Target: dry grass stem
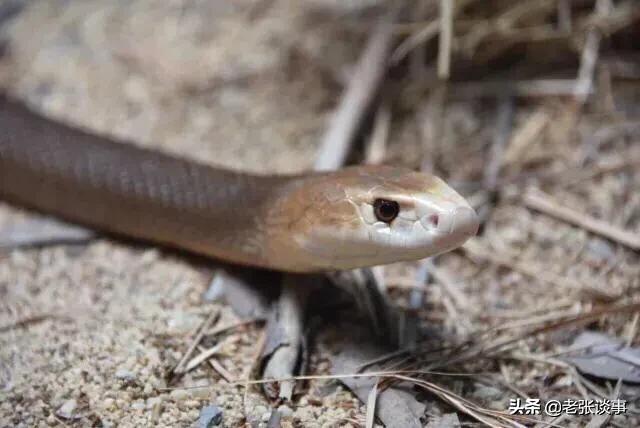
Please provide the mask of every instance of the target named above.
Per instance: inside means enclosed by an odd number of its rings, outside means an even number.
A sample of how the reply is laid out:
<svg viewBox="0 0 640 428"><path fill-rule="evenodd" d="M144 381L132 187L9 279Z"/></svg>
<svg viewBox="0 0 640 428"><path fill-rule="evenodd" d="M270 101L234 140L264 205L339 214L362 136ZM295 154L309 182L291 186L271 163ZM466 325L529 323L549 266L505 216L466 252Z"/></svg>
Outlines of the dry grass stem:
<svg viewBox="0 0 640 428"><path fill-rule="evenodd" d="M440 15L439 24L440 32L437 65L438 78L442 79L447 79L450 73L451 51L452 46L453 30L454 4L454 0L440 0L440 6L439 11Z"/></svg>
<svg viewBox="0 0 640 428"><path fill-rule="evenodd" d="M208 349L206 349L192 359L186 364L181 372L188 372L194 369L214 355L218 353L222 347L222 344L220 343Z"/></svg>

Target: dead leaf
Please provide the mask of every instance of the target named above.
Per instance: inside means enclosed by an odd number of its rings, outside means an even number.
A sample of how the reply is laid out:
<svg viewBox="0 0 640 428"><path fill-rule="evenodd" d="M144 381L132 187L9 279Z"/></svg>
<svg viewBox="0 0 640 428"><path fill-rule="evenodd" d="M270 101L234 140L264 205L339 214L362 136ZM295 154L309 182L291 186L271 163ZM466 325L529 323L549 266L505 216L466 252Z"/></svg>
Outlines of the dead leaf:
<svg viewBox="0 0 640 428"><path fill-rule="evenodd" d="M407 383L400 383L377 393L376 402L376 416L385 424L386 428L421 428L423 425L420 419L424 414L426 405L416 399L411 385ZM389 352L382 348L378 348L373 345L360 343L348 343L340 353L331 357L333 374L355 373L359 366ZM366 378L345 378L341 380L363 403L367 403L370 392L377 382L377 378Z"/></svg>
<svg viewBox="0 0 640 428"><path fill-rule="evenodd" d="M94 231L75 225L56 220L52 218L39 216L30 216L27 220L11 222L0 228L0 248L13 248L29 246L37 246L76 243L84 243L96 237L96 233Z"/></svg>
<svg viewBox="0 0 640 428"><path fill-rule="evenodd" d="M566 361L574 365L583 373L605 379L614 380L621 379L627 382L640 383L640 348L627 347L621 339L613 338L607 335L591 331L583 331L575 340L571 347L577 351L577 355L562 358Z"/></svg>

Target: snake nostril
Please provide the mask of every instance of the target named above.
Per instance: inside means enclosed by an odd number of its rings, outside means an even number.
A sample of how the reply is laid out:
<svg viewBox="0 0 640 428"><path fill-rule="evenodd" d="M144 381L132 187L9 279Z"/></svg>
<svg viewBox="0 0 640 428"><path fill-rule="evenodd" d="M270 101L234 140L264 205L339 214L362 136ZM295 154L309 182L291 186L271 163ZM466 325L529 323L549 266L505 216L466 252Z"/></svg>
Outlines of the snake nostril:
<svg viewBox="0 0 640 428"><path fill-rule="evenodd" d="M437 214L433 214L428 216L428 222L435 228L437 228L439 223L439 217Z"/></svg>

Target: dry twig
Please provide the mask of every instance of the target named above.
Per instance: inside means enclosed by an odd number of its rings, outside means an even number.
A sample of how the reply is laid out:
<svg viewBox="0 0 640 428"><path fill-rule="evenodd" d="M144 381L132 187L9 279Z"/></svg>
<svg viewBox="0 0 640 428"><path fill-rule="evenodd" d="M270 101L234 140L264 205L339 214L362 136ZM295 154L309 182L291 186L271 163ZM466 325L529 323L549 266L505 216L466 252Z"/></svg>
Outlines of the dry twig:
<svg viewBox="0 0 640 428"><path fill-rule="evenodd" d="M394 11L385 17L374 30L360 60L354 70L348 86L343 96L322 140L321 146L316 159L315 169L322 171L335 169L345 164L352 143L362 119L377 93L387 68L387 62L393 34L392 30L396 12Z"/></svg>
<svg viewBox="0 0 640 428"><path fill-rule="evenodd" d="M175 374L181 374L187 371L185 369L188 360L193 352L200 343L202 339L206 333L210 328L219 318L221 312L217 311L212 311L209 315L203 322L200 326L189 347L172 371Z"/></svg>
<svg viewBox="0 0 640 428"><path fill-rule="evenodd" d="M623 229L603 221L581 213L560 205L554 201L547 195L539 190L529 189L525 194L523 200L526 206L530 208L541 212L563 221L585 229L591 232L606 238L637 251L640 250L640 235Z"/></svg>
<svg viewBox="0 0 640 428"><path fill-rule="evenodd" d="M574 92L574 96L579 105L583 105L592 89L595 69L598 58L599 49L602 36L599 29L593 27L587 34L581 57L581 63ZM607 16L610 4L610 0L597 0L595 8L597 16Z"/></svg>

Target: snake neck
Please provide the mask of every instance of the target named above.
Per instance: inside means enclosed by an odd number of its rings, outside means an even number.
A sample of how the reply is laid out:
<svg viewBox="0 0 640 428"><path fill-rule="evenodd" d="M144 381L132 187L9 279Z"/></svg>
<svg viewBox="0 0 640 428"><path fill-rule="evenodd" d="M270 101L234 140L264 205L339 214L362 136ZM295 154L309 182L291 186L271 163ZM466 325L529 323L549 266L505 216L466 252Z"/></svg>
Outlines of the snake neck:
<svg viewBox="0 0 640 428"><path fill-rule="evenodd" d="M212 167L92 134L45 118L16 103L0 98L0 181L0 198L108 232L151 241L238 263L268 266L264 226L265 207L273 196L288 180L284 177L250 175Z"/></svg>

